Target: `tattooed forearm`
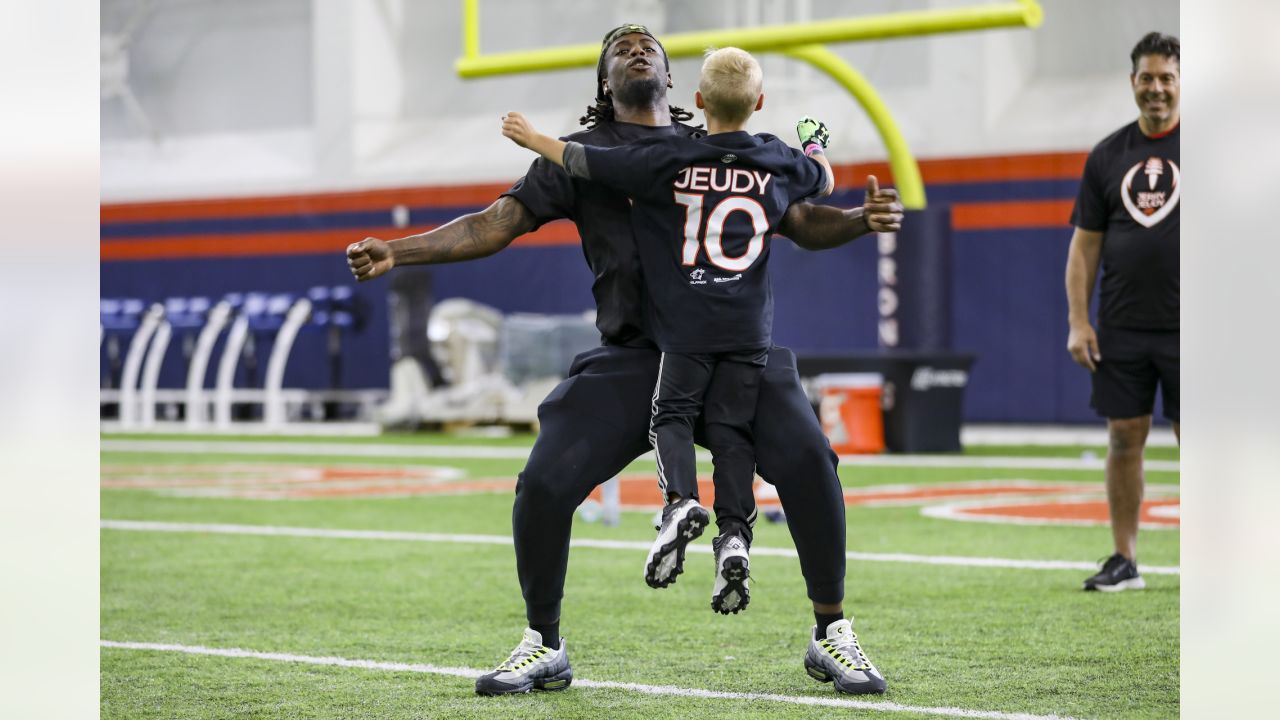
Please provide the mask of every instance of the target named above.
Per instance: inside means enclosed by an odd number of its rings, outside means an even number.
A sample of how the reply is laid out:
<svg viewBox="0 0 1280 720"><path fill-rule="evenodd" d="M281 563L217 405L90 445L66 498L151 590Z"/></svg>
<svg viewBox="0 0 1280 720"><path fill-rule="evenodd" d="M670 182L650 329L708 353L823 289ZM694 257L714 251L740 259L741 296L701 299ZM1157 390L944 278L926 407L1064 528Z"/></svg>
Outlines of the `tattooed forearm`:
<svg viewBox="0 0 1280 720"><path fill-rule="evenodd" d="M789 208L779 226L779 233L789 238L799 247L809 250L819 250L837 247L849 241L868 233L870 229L865 219L863 208L842 209L830 206L805 203L796 203Z"/></svg>
<svg viewBox="0 0 1280 720"><path fill-rule="evenodd" d="M509 196L503 196L483 211L462 216L444 225L424 233L395 240L390 243L397 265L412 264L434 264L464 261L489 256L505 248L517 237L533 229L535 223L532 215L522 203Z"/></svg>

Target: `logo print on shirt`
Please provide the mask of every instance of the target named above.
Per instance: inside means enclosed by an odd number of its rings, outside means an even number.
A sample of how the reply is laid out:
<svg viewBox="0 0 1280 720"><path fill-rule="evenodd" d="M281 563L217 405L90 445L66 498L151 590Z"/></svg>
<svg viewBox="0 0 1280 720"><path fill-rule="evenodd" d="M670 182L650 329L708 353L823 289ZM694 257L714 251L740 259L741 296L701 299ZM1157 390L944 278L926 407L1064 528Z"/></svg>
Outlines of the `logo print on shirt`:
<svg viewBox="0 0 1280 720"><path fill-rule="evenodd" d="M1124 178L1120 189L1121 199L1126 209L1134 221L1147 228L1151 228L1163 220L1177 207L1180 197L1180 174L1178 166L1171 160L1151 157L1130 167ZM1134 180L1140 172L1144 175L1146 182L1139 180L1138 187L1134 188Z"/></svg>
<svg viewBox="0 0 1280 720"><path fill-rule="evenodd" d="M704 280L705 270L697 268L690 272L690 284L706 284L706 280Z"/></svg>
<svg viewBox="0 0 1280 720"><path fill-rule="evenodd" d="M726 164L734 162L738 159L736 155L730 153L725 155L720 158L721 162Z"/></svg>

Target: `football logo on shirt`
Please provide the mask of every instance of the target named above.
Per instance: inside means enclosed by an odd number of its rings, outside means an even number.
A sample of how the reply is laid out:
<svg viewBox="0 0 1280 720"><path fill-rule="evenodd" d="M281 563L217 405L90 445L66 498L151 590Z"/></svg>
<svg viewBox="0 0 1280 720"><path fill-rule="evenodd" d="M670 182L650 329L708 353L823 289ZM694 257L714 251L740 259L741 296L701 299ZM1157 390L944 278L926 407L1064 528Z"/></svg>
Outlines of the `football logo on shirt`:
<svg viewBox="0 0 1280 720"><path fill-rule="evenodd" d="M1123 179L1120 191L1122 202L1132 218L1143 227L1150 228L1161 222L1177 207L1180 196L1180 175L1178 167L1172 160L1151 157L1130 167Z"/></svg>

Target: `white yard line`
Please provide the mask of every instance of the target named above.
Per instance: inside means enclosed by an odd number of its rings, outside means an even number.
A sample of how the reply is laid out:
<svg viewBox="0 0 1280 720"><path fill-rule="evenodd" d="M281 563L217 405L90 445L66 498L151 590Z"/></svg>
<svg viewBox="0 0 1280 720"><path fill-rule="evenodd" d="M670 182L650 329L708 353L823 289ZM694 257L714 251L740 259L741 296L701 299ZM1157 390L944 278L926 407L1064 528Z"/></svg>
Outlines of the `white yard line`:
<svg viewBox="0 0 1280 720"><path fill-rule="evenodd" d="M1105 446L1109 443L1108 431L1100 419L1098 424L1059 426L983 424L966 424L961 427L960 436L963 445L1038 445L1057 446L1068 445ZM1178 447L1178 439L1169 426L1153 426L1150 430L1147 441L1147 447Z"/></svg>
<svg viewBox="0 0 1280 720"><path fill-rule="evenodd" d="M839 455L841 464L850 465L880 467L984 468L1059 470L1092 470L1101 471L1105 469L1105 458L1060 458L959 456L939 455ZM1160 471L1179 472L1179 461L1155 460L1144 460L1144 468L1149 471Z"/></svg>
<svg viewBox="0 0 1280 720"><path fill-rule="evenodd" d="M453 445L416 445L347 443L338 441L325 443L301 442L184 440L173 441L155 440L120 440L102 439L100 445L102 451L154 454L209 454L370 457L403 458L528 459L530 448L516 447Z"/></svg>
<svg viewBox="0 0 1280 720"><path fill-rule="evenodd" d="M507 536L430 533L247 525L180 523L103 519L100 524L103 529L124 531L227 534L236 535L304 537L342 539L467 544L512 545L512 539ZM1059 560L1028 560L982 557L950 556L933 556L893 553L846 552L847 560L991 568L1038 570L1097 570L1097 563ZM647 552L650 546L648 542L578 539L570 542L573 547ZM794 548L752 547L752 555L793 558L798 556ZM1178 567L1142 565L1142 573L1161 575L1181 575ZM689 545L688 552L699 554L712 554L709 544Z"/></svg>
<svg viewBox="0 0 1280 720"><path fill-rule="evenodd" d="M503 459L523 460L529 457L530 448L474 445L416 445L347 443L338 441L327 443L247 441L179 440L174 441L102 439L100 445L102 451L147 454L198 454L277 455L324 457ZM1002 468L1064 470L1103 470L1105 458L1057 458L981 457L938 455L841 455L840 460L842 464L870 467ZM1147 470L1178 472L1178 461L1148 460L1143 464ZM698 450L697 459L705 462L711 459L710 453ZM653 455L651 451L637 459L653 462Z"/></svg>
<svg viewBox="0 0 1280 720"><path fill-rule="evenodd" d="M652 695L728 700L763 701L791 704L893 712L901 712L961 718L979 718L995 720L1071 720L1063 716L986 711L947 707L912 706L889 702L813 696L796 696L761 693L722 692L702 689L603 681L575 678L571 687L623 690ZM184 645L100 640L100 647L108 648L251 659L397 672L408 672L474 678L487 671L463 668L345 658L330 656L314 656L244 650L237 648L216 648Z"/></svg>

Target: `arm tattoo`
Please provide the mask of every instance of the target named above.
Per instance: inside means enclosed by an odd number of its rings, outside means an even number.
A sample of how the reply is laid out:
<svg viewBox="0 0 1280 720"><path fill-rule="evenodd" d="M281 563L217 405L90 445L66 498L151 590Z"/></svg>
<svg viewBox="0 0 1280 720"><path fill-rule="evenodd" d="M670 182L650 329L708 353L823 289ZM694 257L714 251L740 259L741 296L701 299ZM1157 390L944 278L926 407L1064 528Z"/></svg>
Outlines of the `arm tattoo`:
<svg viewBox="0 0 1280 720"><path fill-rule="evenodd" d="M533 216L523 203L509 196L502 196L483 211L462 216L444 225L424 233L392 241L391 245L395 254L396 264L434 264L465 261L489 256L505 248L517 237L533 229L535 224Z"/></svg>
<svg viewBox="0 0 1280 720"><path fill-rule="evenodd" d="M796 203L788 209L777 231L805 250L819 250L837 247L870 232L861 207L844 210L832 206L803 203Z"/></svg>

